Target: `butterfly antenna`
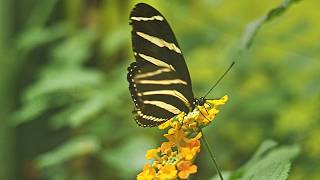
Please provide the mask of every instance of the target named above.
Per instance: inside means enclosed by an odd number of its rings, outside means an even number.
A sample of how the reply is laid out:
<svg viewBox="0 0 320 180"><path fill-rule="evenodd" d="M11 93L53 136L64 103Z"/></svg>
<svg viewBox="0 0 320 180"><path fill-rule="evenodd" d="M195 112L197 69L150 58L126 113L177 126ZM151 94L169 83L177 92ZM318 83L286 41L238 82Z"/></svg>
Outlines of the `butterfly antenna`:
<svg viewBox="0 0 320 180"><path fill-rule="evenodd" d="M216 82L205 95L204 98L218 85L220 81L224 78L234 65L235 63L235 61L233 61L229 67L224 73Z"/></svg>

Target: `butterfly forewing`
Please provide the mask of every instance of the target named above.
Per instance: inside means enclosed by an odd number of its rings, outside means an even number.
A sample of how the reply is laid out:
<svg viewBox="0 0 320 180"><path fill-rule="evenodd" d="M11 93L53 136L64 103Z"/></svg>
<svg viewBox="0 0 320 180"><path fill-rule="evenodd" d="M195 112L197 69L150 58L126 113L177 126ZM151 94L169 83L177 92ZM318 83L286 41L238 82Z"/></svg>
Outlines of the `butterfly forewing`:
<svg viewBox="0 0 320 180"><path fill-rule="evenodd" d="M176 115L182 112L188 112L193 109L193 105L194 95L193 97L191 82L188 70L180 48L172 31L165 18L155 9L147 4L140 3L135 6L130 15L130 23L132 26L132 43L134 54L136 61L128 68L129 72L128 75L129 87L131 95L136 107L136 120L140 126L156 126Z"/></svg>
<svg viewBox="0 0 320 180"><path fill-rule="evenodd" d="M183 79L188 82L191 88L191 82L189 72L186 65L183 55L172 30L165 18L157 10L152 7L144 3L140 3L135 6L130 15L130 23L132 26L132 42L133 52L143 54L154 58L164 62L172 66L181 77Z"/></svg>

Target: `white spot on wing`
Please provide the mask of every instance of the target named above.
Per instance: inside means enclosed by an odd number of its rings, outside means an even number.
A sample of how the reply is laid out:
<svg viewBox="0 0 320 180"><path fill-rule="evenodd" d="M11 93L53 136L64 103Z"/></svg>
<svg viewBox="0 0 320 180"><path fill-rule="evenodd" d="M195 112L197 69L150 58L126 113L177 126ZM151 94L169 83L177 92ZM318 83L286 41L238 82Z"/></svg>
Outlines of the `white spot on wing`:
<svg viewBox="0 0 320 180"><path fill-rule="evenodd" d="M141 117L145 119L158 122L164 121L168 120L167 119L155 117L153 116L143 114L141 111L137 111L137 114ZM152 120L150 119L153 118Z"/></svg>

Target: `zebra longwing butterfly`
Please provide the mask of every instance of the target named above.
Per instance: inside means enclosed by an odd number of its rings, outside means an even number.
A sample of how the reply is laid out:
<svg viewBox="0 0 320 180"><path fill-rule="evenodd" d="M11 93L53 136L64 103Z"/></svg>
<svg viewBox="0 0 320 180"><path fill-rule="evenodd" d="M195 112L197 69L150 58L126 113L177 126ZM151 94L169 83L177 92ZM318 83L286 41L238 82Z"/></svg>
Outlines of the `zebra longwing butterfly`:
<svg viewBox="0 0 320 180"><path fill-rule="evenodd" d="M163 15L154 8L149 5L143 3L139 3L132 9L130 16L130 24L132 27L132 44L134 56L136 61L130 64L128 71L127 78L129 82L129 89L135 105L135 119L138 125L145 127L152 127L157 126L169 119L183 112L187 113L193 110L196 105L203 105L205 98L195 99L192 91L192 87L189 72L180 48L172 30Z"/></svg>

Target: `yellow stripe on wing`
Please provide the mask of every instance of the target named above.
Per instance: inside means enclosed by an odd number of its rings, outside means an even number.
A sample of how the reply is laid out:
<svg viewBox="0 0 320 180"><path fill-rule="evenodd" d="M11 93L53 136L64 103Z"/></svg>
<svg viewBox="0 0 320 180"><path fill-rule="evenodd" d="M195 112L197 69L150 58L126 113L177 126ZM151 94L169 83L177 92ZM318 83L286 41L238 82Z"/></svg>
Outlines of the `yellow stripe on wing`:
<svg viewBox="0 0 320 180"><path fill-rule="evenodd" d="M145 17L130 17L131 20L140 21L150 21L155 20L162 21L165 19L163 17L158 15L159 16Z"/></svg>
<svg viewBox="0 0 320 180"><path fill-rule="evenodd" d="M161 74L165 72L169 72L173 70L166 68L161 68L163 69L156 70L152 72L149 72L141 74L137 74L135 77L136 79L140 79L154 76Z"/></svg>
<svg viewBox="0 0 320 180"><path fill-rule="evenodd" d="M180 99L189 109L190 110L192 109L191 105L187 99L183 94L178 91L174 90L157 90L153 91L148 91L136 94L139 96L157 95L168 95L176 97Z"/></svg>
<svg viewBox="0 0 320 180"><path fill-rule="evenodd" d="M157 66L161 67L165 67L171 69L175 71L175 70L172 65L170 65L163 61L159 59L157 59L153 57L140 53L133 53L137 56L139 56L145 60Z"/></svg>
<svg viewBox="0 0 320 180"><path fill-rule="evenodd" d="M154 105L158 107L166 110L174 114L178 114L182 112L182 111L177 108L174 106L170 104L160 101L144 101L143 100L144 104L149 104Z"/></svg>
<svg viewBox="0 0 320 180"><path fill-rule="evenodd" d="M165 47L178 53L181 54L181 50L173 43L166 42L166 41L157 37L152 36L144 33L142 32L136 32L137 34L138 35L143 38L160 47Z"/></svg>
<svg viewBox="0 0 320 180"><path fill-rule="evenodd" d="M180 79L173 79L169 80L140 80L134 81L138 84L148 84L161 85L165 85L180 84L187 85L187 82L184 81Z"/></svg>

